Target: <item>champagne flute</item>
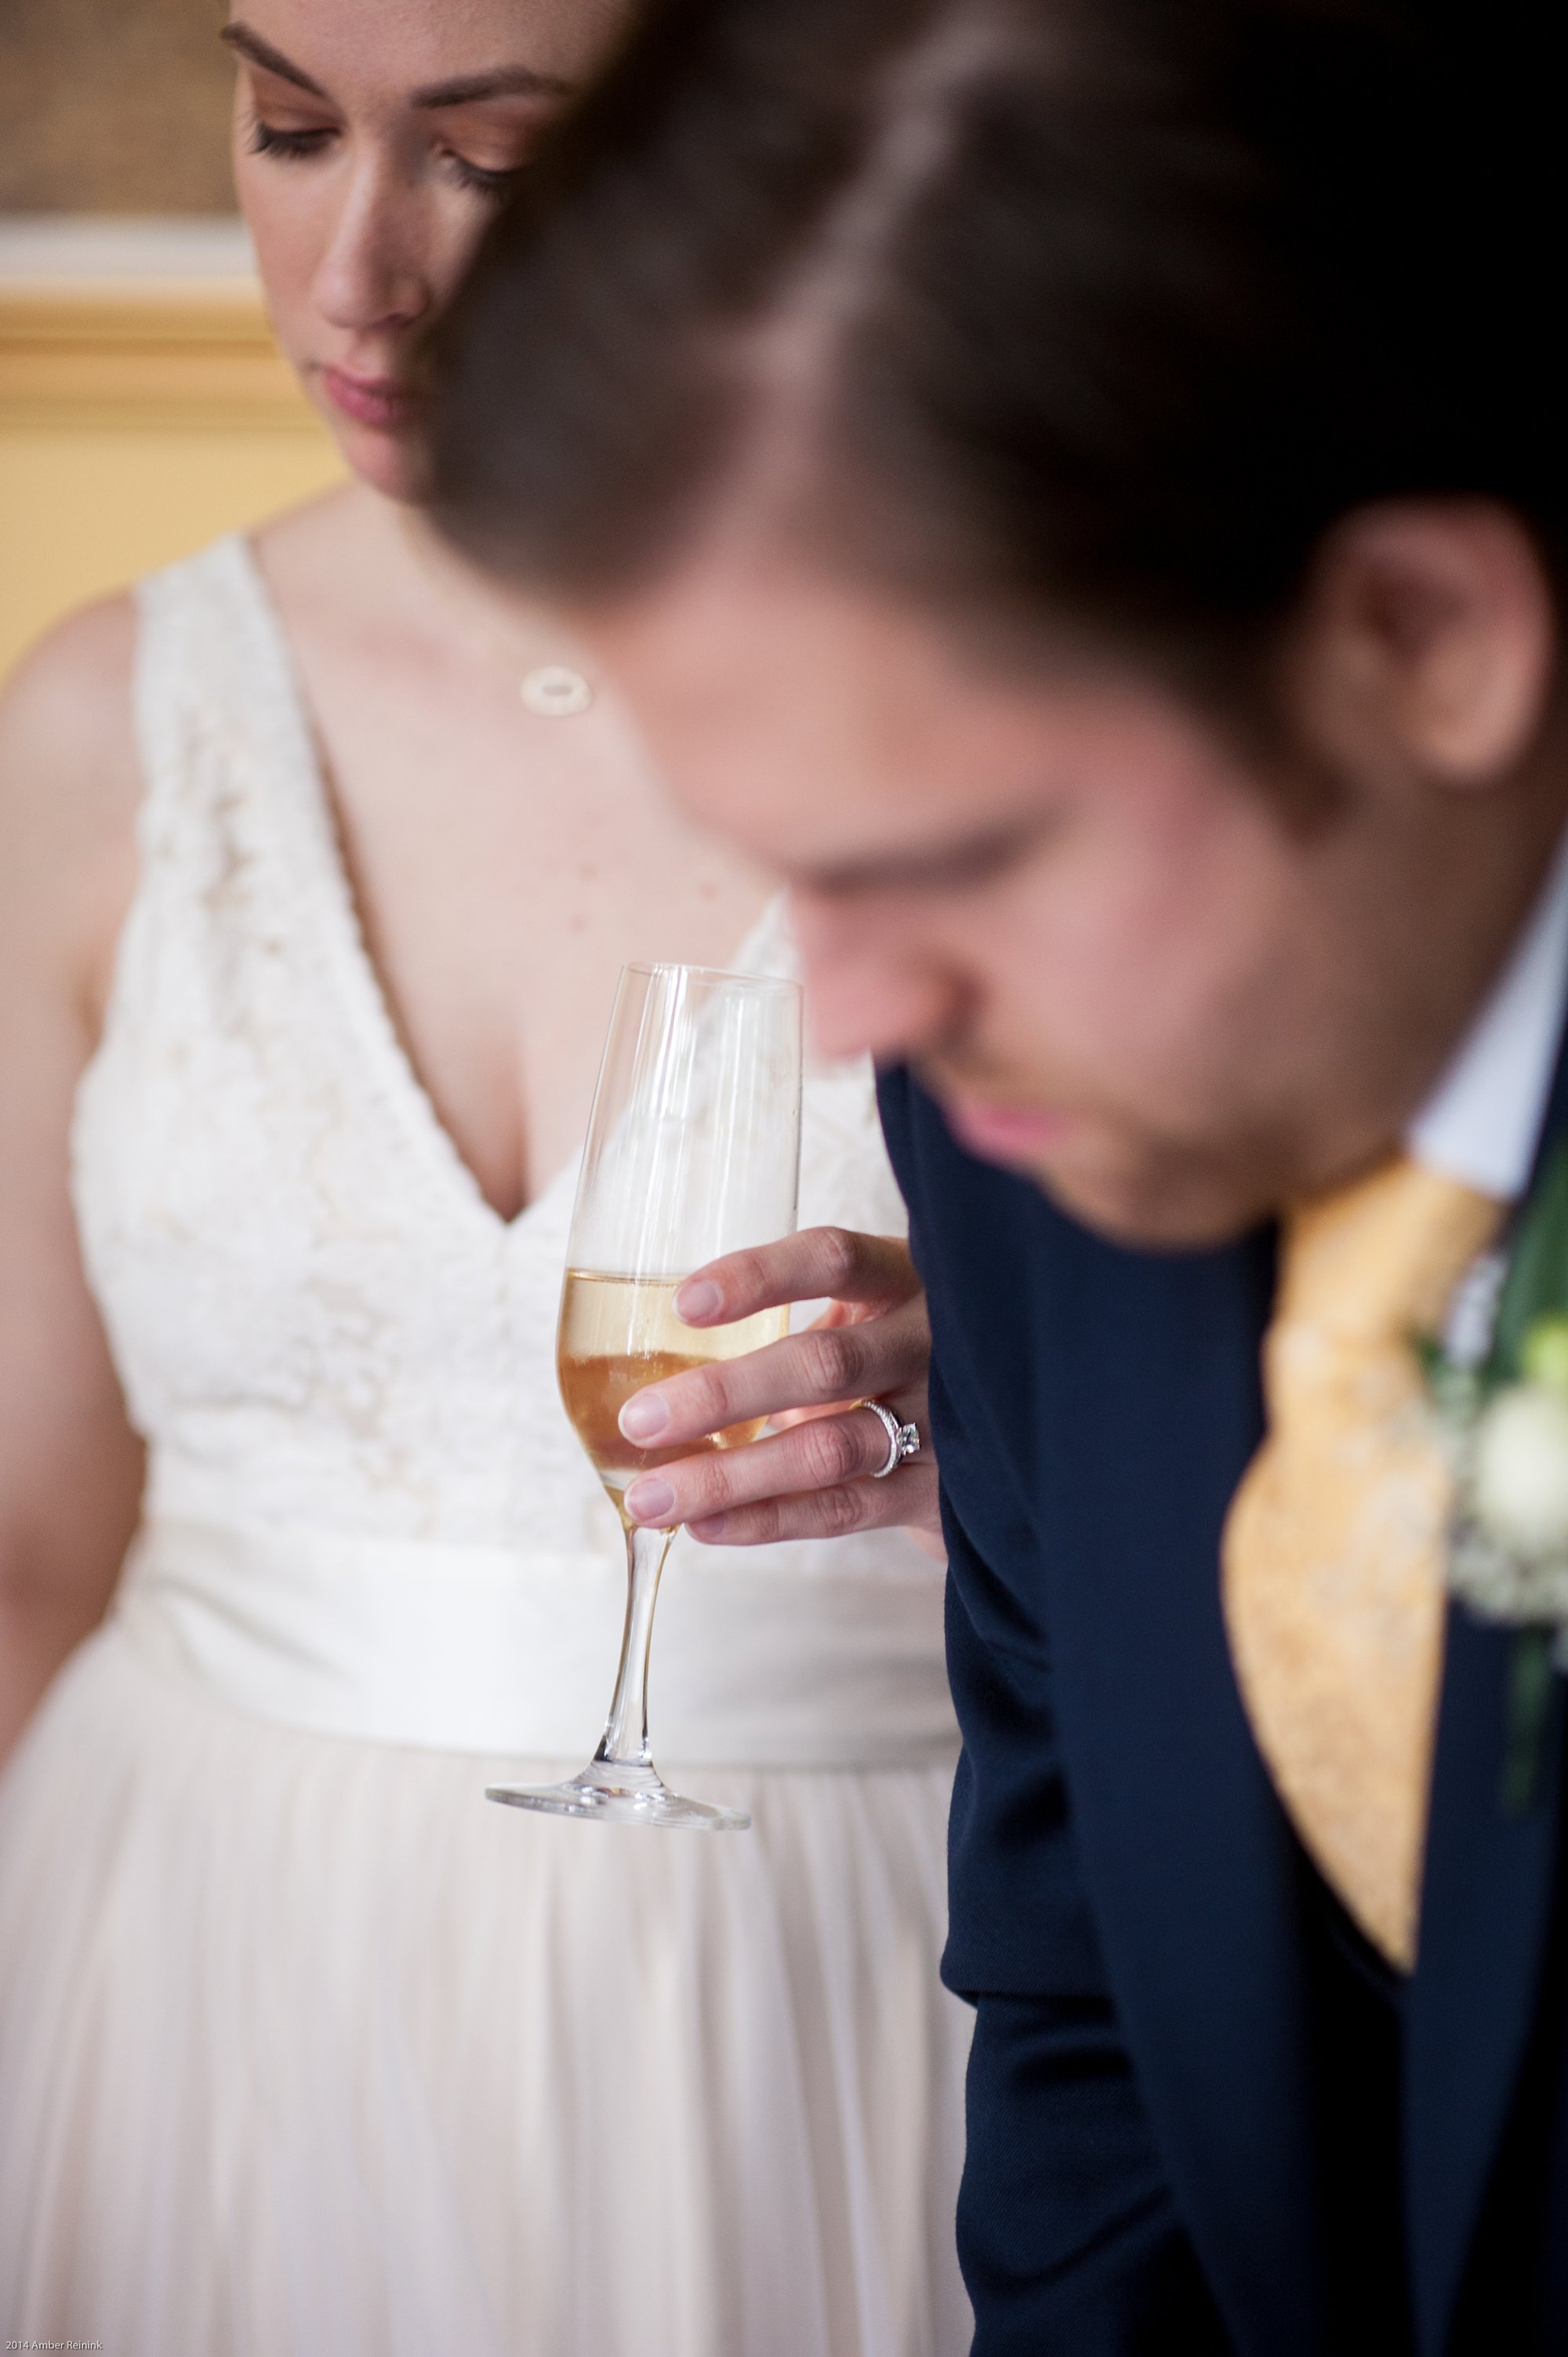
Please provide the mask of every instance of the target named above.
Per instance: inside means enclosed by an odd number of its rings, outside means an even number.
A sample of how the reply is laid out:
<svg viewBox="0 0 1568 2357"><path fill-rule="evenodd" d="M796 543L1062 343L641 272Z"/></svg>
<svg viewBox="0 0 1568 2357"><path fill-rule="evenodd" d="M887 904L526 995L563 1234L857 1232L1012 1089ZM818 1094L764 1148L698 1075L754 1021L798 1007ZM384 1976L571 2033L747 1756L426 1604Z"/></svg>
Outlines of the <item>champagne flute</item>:
<svg viewBox="0 0 1568 2357"><path fill-rule="evenodd" d="M674 1532L635 1527L625 1514L624 1492L637 1474L684 1456L743 1445L757 1437L765 1419L749 1420L696 1444L640 1448L620 1434L618 1413L636 1390L688 1368L738 1356L784 1335L788 1308L701 1330L683 1326L672 1306L678 1287L695 1267L725 1253L776 1241L794 1231L797 1209L801 1086L801 996L796 983L673 964L632 965L623 968L601 1065L571 1229L558 1336L557 1371L564 1408L621 1520L628 1552L628 1596L618 1671L605 1735L589 1766L560 1786L489 1786L491 1800L573 1817L707 1830L745 1829L745 1813L680 1797L663 1785L649 1752L647 1693L650 1642L659 1581Z"/></svg>

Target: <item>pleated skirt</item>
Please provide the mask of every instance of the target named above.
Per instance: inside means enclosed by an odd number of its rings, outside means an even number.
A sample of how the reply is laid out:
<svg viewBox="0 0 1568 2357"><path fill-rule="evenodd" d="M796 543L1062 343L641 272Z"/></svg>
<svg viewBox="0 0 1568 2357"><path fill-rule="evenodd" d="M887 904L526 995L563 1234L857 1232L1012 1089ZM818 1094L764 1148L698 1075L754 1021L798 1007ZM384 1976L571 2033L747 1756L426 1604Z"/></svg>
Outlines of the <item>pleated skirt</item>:
<svg viewBox="0 0 1568 2357"><path fill-rule="evenodd" d="M748 1809L754 1832L718 1836L585 1825L494 1807L482 1791L497 1776L553 1777L581 1762L499 1760L296 1731L243 1714L146 1663L112 1622L64 1670L0 1783L0 2317L6 2337L99 2341L113 2357L963 2357L971 2326L952 2250L969 2016L938 1984L950 1767L858 1771L690 1770L683 1788Z"/></svg>

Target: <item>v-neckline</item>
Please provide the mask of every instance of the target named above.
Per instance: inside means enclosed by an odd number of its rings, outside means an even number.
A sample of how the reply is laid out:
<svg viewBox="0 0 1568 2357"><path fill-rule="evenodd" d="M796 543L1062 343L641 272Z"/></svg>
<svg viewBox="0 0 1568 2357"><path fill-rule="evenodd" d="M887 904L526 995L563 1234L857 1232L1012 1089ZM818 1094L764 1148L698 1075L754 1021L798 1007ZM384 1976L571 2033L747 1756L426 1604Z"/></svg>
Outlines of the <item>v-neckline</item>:
<svg viewBox="0 0 1568 2357"><path fill-rule="evenodd" d="M231 544L256 629L261 659L276 674L274 717L294 739L294 759L284 764L296 778L306 846L317 855L303 863L321 911L324 942L337 968L348 1009L367 1055L384 1076L389 1102L401 1105L409 1138L443 1174L469 1210L506 1241L522 1232L575 1175L577 1157L563 1167L513 1214L506 1216L491 1201L440 1113L398 1024L388 991L375 963L345 853L343 835L322 748L282 619L249 538L236 534Z"/></svg>

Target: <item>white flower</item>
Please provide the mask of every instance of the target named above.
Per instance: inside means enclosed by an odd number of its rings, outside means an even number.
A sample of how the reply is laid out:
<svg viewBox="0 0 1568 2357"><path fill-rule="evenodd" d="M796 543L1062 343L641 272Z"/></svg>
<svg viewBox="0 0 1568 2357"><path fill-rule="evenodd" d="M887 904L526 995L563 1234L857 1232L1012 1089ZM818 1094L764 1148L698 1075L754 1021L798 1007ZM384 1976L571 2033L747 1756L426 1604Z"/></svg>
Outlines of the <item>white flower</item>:
<svg viewBox="0 0 1568 2357"><path fill-rule="evenodd" d="M1477 1523L1503 1546L1531 1558L1568 1550L1568 1396L1535 1384L1519 1384L1502 1391L1487 1409L1477 1432L1471 1498Z"/></svg>

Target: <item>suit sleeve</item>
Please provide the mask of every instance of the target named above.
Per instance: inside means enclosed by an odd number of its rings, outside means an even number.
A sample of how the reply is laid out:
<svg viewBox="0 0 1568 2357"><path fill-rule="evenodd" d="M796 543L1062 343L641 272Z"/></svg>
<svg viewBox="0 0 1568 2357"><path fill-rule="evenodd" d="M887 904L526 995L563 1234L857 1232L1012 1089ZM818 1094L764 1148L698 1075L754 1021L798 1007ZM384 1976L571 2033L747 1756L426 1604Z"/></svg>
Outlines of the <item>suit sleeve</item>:
<svg viewBox="0 0 1568 2357"><path fill-rule="evenodd" d="M977 2317L974 2357L1217 2356L1229 2346L1183 2229L1118 2021L1074 1840L1070 1795L1056 1724L1049 1633L1043 1613L1027 1443L1034 1394L1026 1256L1042 1246L1040 1199L1031 1187L960 1155L933 1108L904 1073L883 1076L880 1103L893 1161L910 1208L912 1243L930 1298L934 1341L931 1406L949 1552L947 1628L950 1673L963 1737L950 1825L950 1929L942 1977L977 2009L967 2094L968 2152L958 2221L960 2253Z"/></svg>

